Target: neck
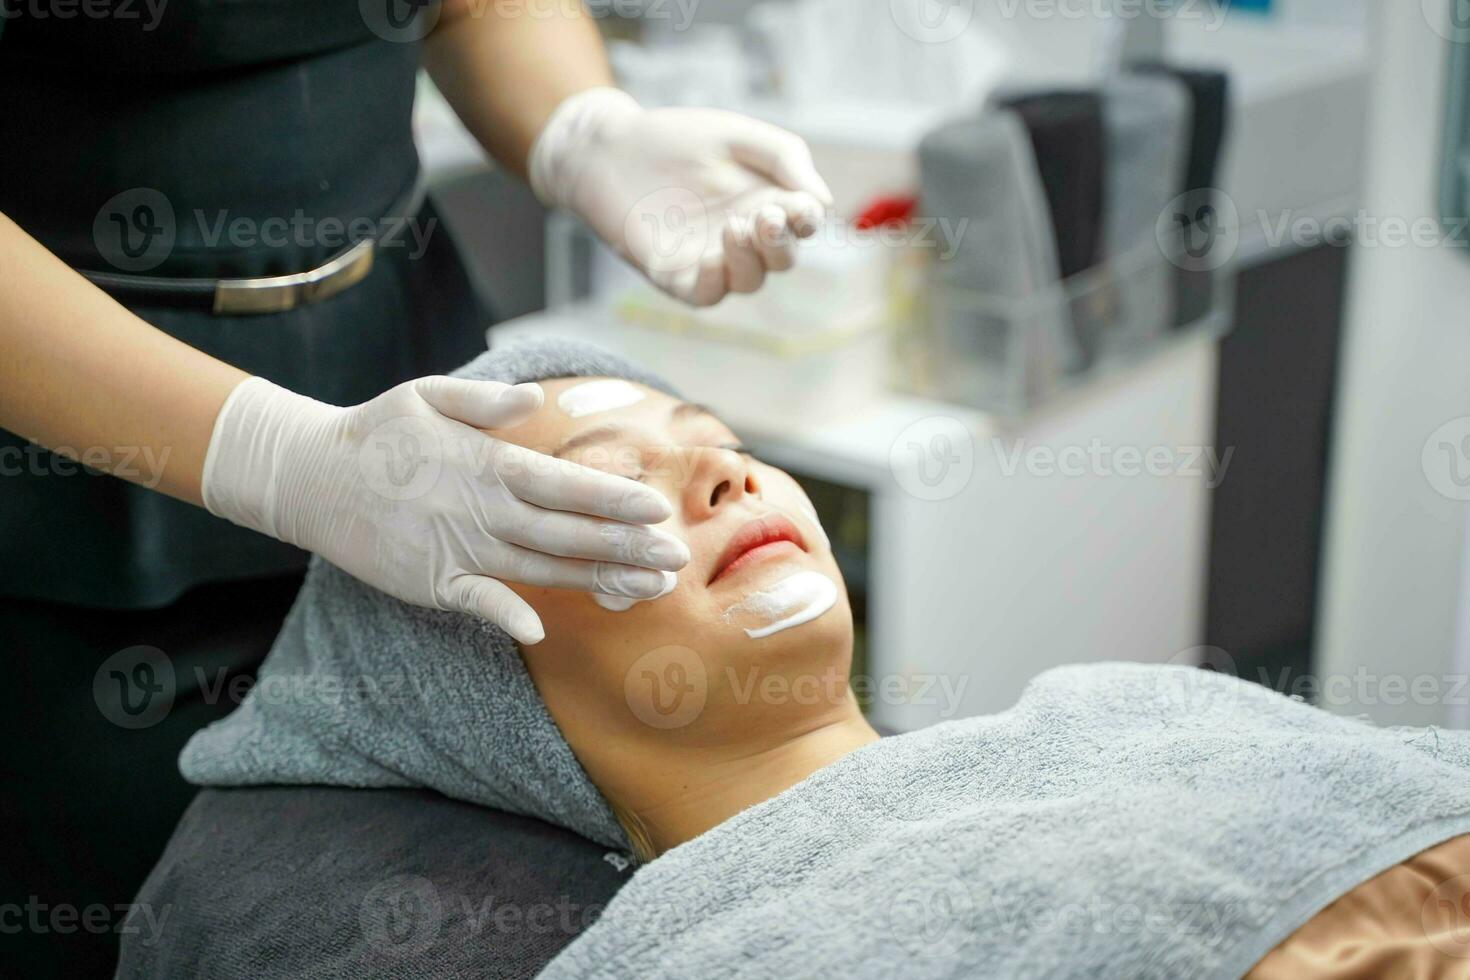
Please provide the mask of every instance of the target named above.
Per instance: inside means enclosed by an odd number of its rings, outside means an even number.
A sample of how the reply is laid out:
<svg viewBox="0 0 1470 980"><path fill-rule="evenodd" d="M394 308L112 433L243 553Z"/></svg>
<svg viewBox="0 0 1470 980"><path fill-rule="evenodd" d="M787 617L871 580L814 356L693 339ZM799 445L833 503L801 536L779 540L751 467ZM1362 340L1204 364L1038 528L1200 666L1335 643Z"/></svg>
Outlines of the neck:
<svg viewBox="0 0 1470 980"><path fill-rule="evenodd" d="M642 826L656 855L713 828L741 811L774 796L849 753L880 738L850 699L840 710L770 744L739 754L714 757L704 753L661 772L659 782L665 795L650 804L629 809ZM669 796L668 787L676 787Z"/></svg>

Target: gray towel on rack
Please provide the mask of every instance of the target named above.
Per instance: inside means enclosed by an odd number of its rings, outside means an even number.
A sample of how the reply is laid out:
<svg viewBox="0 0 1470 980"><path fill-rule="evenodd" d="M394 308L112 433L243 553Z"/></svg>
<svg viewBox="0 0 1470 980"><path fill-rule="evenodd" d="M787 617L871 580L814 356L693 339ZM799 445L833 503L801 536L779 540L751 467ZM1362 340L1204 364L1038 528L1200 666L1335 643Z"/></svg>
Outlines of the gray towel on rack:
<svg viewBox="0 0 1470 980"><path fill-rule="evenodd" d="M1078 335L1096 356L1134 349L1167 332L1174 322L1174 267L1168 263L1157 241L1157 227L1166 207L1180 194L1186 165L1191 100L1181 82L1167 76L1122 75L1108 80L1102 88L1108 160L1108 207L1104 218L1103 257L1112 289L1098 296L1107 300L1090 324L1078 323Z"/></svg>
<svg viewBox="0 0 1470 980"><path fill-rule="evenodd" d="M935 294L925 356L931 389L971 403L998 395L1007 400L1018 394L1022 400L1042 397L1075 357L1065 301L1057 293L1060 270L1049 205L1027 129L1016 113L1000 108L950 121L924 136L919 149L922 212L968 223L950 260L934 262Z"/></svg>
<svg viewBox="0 0 1470 980"><path fill-rule="evenodd" d="M870 744L646 865L623 887L598 922L547 967L542 980L601 978L853 977L1222 978L1238 977L1323 907L1366 879L1436 843L1470 831L1470 732L1382 729L1336 716L1234 678L1183 667L1107 664L1050 670L1033 681L1015 707L998 715L958 721Z"/></svg>
<svg viewBox="0 0 1470 980"><path fill-rule="evenodd" d="M604 799L590 782L542 702L510 637L495 626L470 615L426 610L398 601L317 558L252 690L232 714L193 736L180 755L180 769L188 782L211 786L284 784L359 787L424 787L457 799L542 818L602 843L625 849L629 844ZM594 347L562 341L540 341L489 351L456 372L454 376L514 383L566 376L611 376L632 379L669 392L667 384Z"/></svg>

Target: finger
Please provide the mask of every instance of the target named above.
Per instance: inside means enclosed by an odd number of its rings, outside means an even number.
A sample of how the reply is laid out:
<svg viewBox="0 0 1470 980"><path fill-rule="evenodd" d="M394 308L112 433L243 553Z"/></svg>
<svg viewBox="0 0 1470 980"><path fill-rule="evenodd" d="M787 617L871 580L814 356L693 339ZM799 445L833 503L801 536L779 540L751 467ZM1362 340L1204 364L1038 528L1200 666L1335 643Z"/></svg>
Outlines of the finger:
<svg viewBox="0 0 1470 980"><path fill-rule="evenodd" d="M649 599L664 594L669 580L675 578L674 573L607 562L597 562L549 556L540 552L503 544L498 545L492 561L501 571L496 573L500 578L526 585L565 589L638 599Z"/></svg>
<svg viewBox="0 0 1470 980"><path fill-rule="evenodd" d="M726 226L723 234L725 259L726 285L731 293L754 293L764 282L766 268L756 244L756 222L751 216L735 215Z"/></svg>
<svg viewBox="0 0 1470 980"><path fill-rule="evenodd" d="M479 428L495 428L513 425L541 407L544 396L539 385L531 383L512 386L498 382L433 376L419 379L413 383L414 390L429 404L446 417Z"/></svg>
<svg viewBox="0 0 1470 980"><path fill-rule="evenodd" d="M495 532L499 539L535 551L557 556L675 571L687 565L691 556L687 545L677 537L659 528L596 520L580 515L525 506L526 519L502 523Z"/></svg>
<svg viewBox="0 0 1470 980"><path fill-rule="evenodd" d="M780 206L770 204L761 208L755 217L754 240L760 259L767 270L774 272L786 271L793 267L795 260L795 243L788 225L788 215Z"/></svg>
<svg viewBox="0 0 1470 980"><path fill-rule="evenodd" d="M504 584L494 579L478 575L460 575L451 581L447 601L451 609L475 615L494 623L523 645L534 645L544 638L544 628L539 617L529 604Z"/></svg>
<svg viewBox="0 0 1470 980"><path fill-rule="evenodd" d="M722 245L708 253L697 263L670 273L651 275L650 280L674 297L692 306L701 307L711 306L719 302L727 292L724 251Z"/></svg>
<svg viewBox="0 0 1470 980"><path fill-rule="evenodd" d="M504 487L522 501L551 510L570 512L637 524L657 524L672 516L673 509L668 500L656 490L629 478L617 476L506 443L500 443L495 454L494 473Z"/></svg>
<svg viewBox="0 0 1470 980"><path fill-rule="evenodd" d="M805 192L826 207L832 207L833 197L829 187L817 171L807 143L794 134L775 126L747 117L740 117L727 141L733 159L789 190Z"/></svg>
<svg viewBox="0 0 1470 980"><path fill-rule="evenodd" d="M773 203L785 213L787 227L799 238L810 238L821 226L825 213L820 203L809 194L794 192L780 194Z"/></svg>

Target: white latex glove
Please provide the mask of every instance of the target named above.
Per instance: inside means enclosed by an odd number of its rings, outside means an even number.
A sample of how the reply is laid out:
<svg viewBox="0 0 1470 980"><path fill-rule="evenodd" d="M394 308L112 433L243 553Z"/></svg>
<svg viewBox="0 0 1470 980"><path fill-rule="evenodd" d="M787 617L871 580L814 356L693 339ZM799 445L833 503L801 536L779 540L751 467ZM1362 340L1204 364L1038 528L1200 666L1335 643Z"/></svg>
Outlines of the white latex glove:
<svg viewBox="0 0 1470 980"><path fill-rule="evenodd" d="M767 272L789 269L794 262L794 238L813 235L832 201L830 190L817 172L806 143L792 133L745 116L721 110L686 108L642 109L630 95L615 89L598 87L569 97L553 112L532 149L529 164L530 185L543 203L571 210L658 287L693 305L713 305L729 292L748 293L760 288Z"/></svg>
<svg viewBox="0 0 1470 980"><path fill-rule="evenodd" d="M667 571L678 570L690 560L687 545L665 531L641 526L665 520L673 513L667 498L642 484L508 444L476 430L514 425L542 404L541 387L427 376L398 386L363 405L341 409L292 393L258 377L245 380L226 399L215 424L203 471L203 501L211 513L318 554L368 584L417 606L474 613L499 625L521 643L537 643L545 634L536 612L503 583L509 581L644 599L664 591Z"/></svg>

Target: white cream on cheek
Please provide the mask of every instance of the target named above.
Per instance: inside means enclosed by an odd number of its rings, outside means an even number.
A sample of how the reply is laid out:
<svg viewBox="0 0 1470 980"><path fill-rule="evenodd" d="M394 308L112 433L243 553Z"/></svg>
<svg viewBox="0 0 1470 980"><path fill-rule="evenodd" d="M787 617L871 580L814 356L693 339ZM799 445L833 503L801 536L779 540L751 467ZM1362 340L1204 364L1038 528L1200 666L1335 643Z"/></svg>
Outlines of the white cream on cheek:
<svg viewBox="0 0 1470 980"><path fill-rule="evenodd" d="M626 381L615 379L604 379L579 384L567 389L561 393L557 400L558 407L565 413L574 418L625 407L645 399L645 393Z"/></svg>
<svg viewBox="0 0 1470 980"><path fill-rule="evenodd" d="M750 639L759 639L809 622L831 609L837 599L837 586L828 577L816 571L800 571L765 589L750 595L725 611L723 619L743 628Z"/></svg>
<svg viewBox="0 0 1470 980"><path fill-rule="evenodd" d="M636 603L653 601L671 593L677 584L677 578L674 572L662 571L664 582L663 590L659 594L648 599L641 599L619 596L611 596L599 593L593 593L593 600L604 609L614 612L624 612L632 608Z"/></svg>

